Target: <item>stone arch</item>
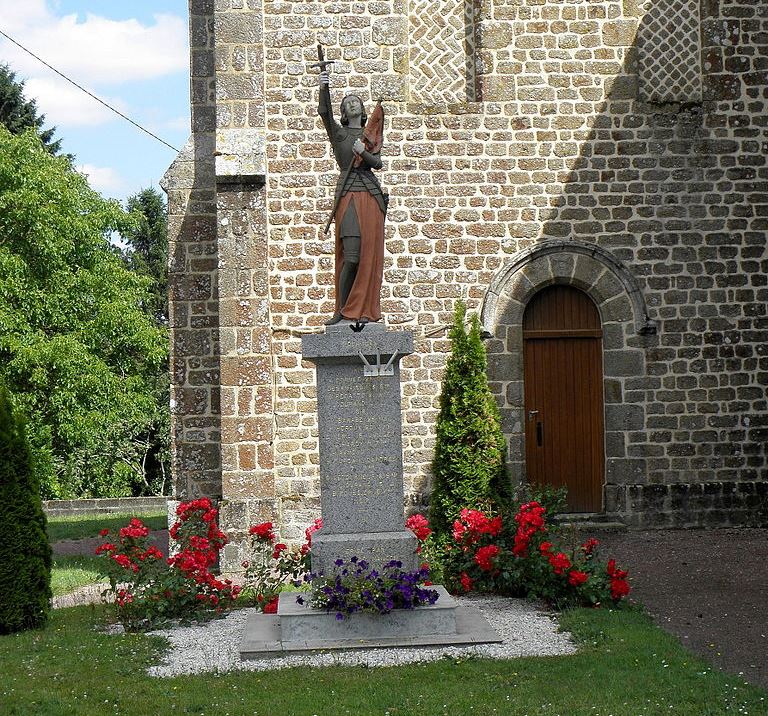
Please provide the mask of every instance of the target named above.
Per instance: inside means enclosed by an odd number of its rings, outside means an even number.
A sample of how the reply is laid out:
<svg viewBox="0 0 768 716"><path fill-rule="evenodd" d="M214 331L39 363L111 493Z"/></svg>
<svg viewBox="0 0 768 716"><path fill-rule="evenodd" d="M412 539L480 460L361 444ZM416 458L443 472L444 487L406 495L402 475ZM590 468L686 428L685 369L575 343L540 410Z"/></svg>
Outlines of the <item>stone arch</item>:
<svg viewBox="0 0 768 716"><path fill-rule="evenodd" d="M646 435L645 404L646 378L644 337L656 334L656 324L649 316L642 290L632 273L608 251L593 244L557 240L542 242L517 254L501 268L491 283L480 310L483 328L492 336L487 343L490 385L499 402L503 428L509 447L509 462L514 480L521 484L526 480L525 457L523 347L522 322L526 305L536 292L549 285L557 283L568 284L585 292L594 302L600 314L603 331L603 360L606 458L604 503L606 512L623 512L624 485L646 483L646 457L633 454L632 445L644 443Z"/></svg>
<svg viewBox="0 0 768 716"><path fill-rule="evenodd" d="M565 283L581 289L591 296L598 306L623 294L629 301L636 332L641 335L655 334L656 323L649 317L644 297L637 281L632 273L608 251L596 245L577 241L550 240L521 251L505 264L492 281L483 303L481 317L484 328L494 334L494 319L499 317L501 304L504 315L510 307L514 312L515 306L505 306L506 299L511 299L519 304L519 323L522 323L522 312L533 294L545 286L554 283Z"/></svg>

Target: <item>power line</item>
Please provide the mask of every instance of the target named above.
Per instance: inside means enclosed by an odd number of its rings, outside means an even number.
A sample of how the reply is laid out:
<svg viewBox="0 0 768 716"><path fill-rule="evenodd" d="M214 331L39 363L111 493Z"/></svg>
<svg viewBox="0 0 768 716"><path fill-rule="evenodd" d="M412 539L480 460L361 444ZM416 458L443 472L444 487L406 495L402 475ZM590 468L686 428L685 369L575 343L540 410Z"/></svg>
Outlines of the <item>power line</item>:
<svg viewBox="0 0 768 716"><path fill-rule="evenodd" d="M100 98L71 79L4 32L0 29L0 34L21 49L30 55L58 75L106 107L113 112L153 138L175 151L180 153L180 150L145 128Z"/></svg>

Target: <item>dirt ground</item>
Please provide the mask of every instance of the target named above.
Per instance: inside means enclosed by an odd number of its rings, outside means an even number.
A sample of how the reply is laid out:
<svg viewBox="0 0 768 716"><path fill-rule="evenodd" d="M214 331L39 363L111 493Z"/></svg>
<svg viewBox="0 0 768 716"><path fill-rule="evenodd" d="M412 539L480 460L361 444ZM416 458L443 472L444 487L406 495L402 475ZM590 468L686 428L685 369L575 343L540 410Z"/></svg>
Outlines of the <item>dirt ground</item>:
<svg viewBox="0 0 768 716"><path fill-rule="evenodd" d="M768 690L768 529L721 529L717 530L678 530L611 532L595 534L600 541L600 556L605 559L615 557L620 567L630 571L631 598L644 605L659 626L679 638L684 645L724 671L742 675L747 680ZM53 551L58 554L92 554L102 538L55 543ZM167 531L152 532L154 542L166 552L168 542Z"/></svg>
<svg viewBox="0 0 768 716"><path fill-rule="evenodd" d="M632 531L599 535L602 558L615 557L620 566L629 570L633 599L643 604L659 626L679 638L685 646L723 670L735 674L742 674L747 681L768 689L768 529L719 529L715 530L688 530Z"/></svg>

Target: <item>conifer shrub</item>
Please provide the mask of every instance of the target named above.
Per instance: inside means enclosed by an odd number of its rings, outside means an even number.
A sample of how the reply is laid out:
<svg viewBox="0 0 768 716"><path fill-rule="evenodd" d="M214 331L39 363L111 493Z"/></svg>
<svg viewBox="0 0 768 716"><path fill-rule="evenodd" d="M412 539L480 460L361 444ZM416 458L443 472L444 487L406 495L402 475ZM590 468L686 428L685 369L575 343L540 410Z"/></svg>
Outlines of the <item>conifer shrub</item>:
<svg viewBox="0 0 768 716"><path fill-rule="evenodd" d="M436 424L436 444L432 465L433 481L430 505L430 525L439 536L449 534L453 523L467 506L497 510L508 502L510 490L505 463L506 443L501 429L499 410L488 384L486 354L482 341L480 324L476 314L471 317L469 331L465 329L466 305L459 300L454 315L454 323L449 335L452 345L452 351L447 362L440 399L440 410Z"/></svg>
<svg viewBox="0 0 768 716"><path fill-rule="evenodd" d="M46 518L42 508L39 485L35 475L32 456L23 423L13 410L9 395L0 387L0 506L0 588L0 635L44 626L47 620L51 595L51 550L46 533Z"/></svg>

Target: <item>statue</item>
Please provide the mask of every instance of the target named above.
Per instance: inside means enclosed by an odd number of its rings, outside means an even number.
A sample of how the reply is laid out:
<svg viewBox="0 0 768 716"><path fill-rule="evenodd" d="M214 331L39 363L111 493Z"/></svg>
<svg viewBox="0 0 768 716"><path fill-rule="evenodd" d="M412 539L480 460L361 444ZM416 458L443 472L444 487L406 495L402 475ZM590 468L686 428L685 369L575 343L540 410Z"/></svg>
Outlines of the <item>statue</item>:
<svg viewBox="0 0 768 716"><path fill-rule="evenodd" d="M363 324L381 319L380 300L384 252L384 223L388 199L372 170L382 168L380 156L383 127L383 110L379 101L369 121L362 101L357 95L349 94L341 102L340 123L334 119L331 105L327 64L319 47L320 64L318 112L322 119L338 165L342 172L336 186L334 207L325 229L329 229L331 221L335 221L335 276L336 302L333 317L324 324L330 326L347 319Z"/></svg>

